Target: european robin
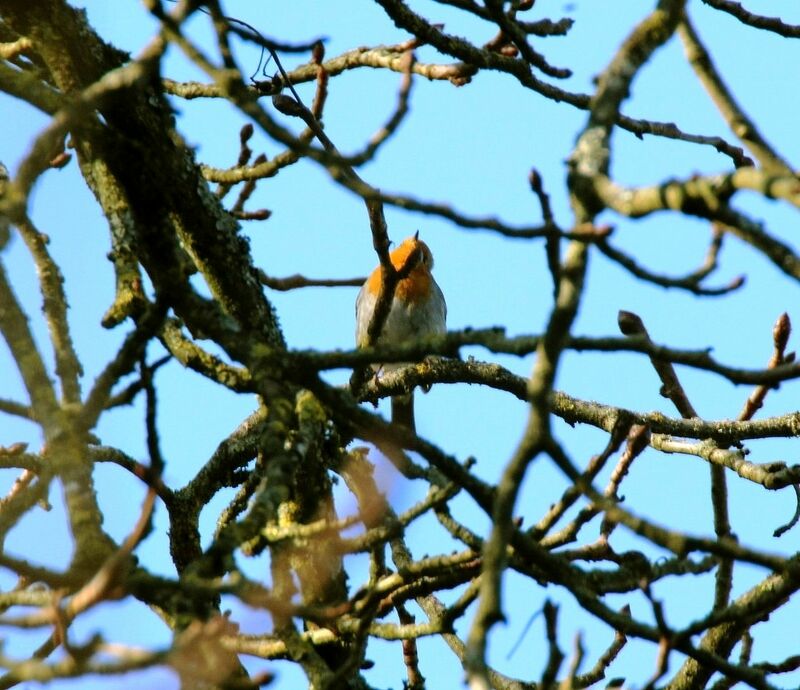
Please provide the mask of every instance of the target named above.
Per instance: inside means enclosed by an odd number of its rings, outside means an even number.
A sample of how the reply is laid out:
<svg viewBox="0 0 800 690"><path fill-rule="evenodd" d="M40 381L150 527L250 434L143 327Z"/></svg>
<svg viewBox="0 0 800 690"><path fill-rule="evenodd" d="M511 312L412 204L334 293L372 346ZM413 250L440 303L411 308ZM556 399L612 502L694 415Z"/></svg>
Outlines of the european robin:
<svg viewBox="0 0 800 690"><path fill-rule="evenodd" d="M405 276L397 282L389 312L375 345L392 345L417 338L446 332L446 303L442 292L432 275L433 257L429 247L419 239L417 233L405 240L390 253L391 264ZM380 292L382 277L382 269L379 265L369 276L361 288L356 301L356 343L359 348L368 345L367 333ZM392 421L414 430L413 394L392 397ZM403 368L404 362L374 367L378 370L389 371Z"/></svg>

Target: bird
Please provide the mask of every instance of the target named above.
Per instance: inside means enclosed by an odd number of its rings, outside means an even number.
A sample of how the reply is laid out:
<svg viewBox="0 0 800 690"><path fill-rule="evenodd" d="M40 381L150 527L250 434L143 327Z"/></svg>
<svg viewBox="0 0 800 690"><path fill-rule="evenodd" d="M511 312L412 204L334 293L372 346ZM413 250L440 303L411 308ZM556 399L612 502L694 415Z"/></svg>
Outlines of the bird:
<svg viewBox="0 0 800 690"><path fill-rule="evenodd" d="M390 252L390 259L393 266L402 276L396 285L389 312L374 345L395 345L405 341L446 332L446 302L441 289L432 275L433 256L427 244L420 240L418 232L406 239ZM357 347L369 346L368 330L380 293L383 270L380 264L368 277L360 289L356 301L356 327L355 336ZM392 397L392 421L415 432L413 393ZM392 371L405 367L408 363L394 363L383 365L373 365L374 371Z"/></svg>

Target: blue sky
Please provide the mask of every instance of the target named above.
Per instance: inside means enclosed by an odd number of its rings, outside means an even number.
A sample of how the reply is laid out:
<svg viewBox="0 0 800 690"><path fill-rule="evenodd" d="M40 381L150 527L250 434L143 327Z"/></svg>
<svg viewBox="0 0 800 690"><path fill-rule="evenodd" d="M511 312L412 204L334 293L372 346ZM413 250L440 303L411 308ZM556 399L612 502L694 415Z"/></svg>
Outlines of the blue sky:
<svg viewBox="0 0 800 690"><path fill-rule="evenodd" d="M540 212L526 180L531 165L540 171L560 225L569 226L564 162L587 115L522 89L508 76L486 73L463 88L416 79L409 118L361 175L375 187L452 204L467 215L494 215L521 226L540 223ZM712 347L722 362L749 367L763 366L771 355L771 325L784 310L799 324L798 287L732 237L727 239L720 269L708 283L719 286L744 273L747 285L728 297L704 299L639 283L595 252L591 257L587 289L574 333L614 336L620 308L640 313L655 340L678 347ZM505 326L510 334L539 333L552 305L542 243L513 240L388 208L389 233L397 242L418 229L436 257L435 275L447 298L449 328ZM269 222L245 225L256 264L270 274L341 278L367 275L375 263L364 205L312 162L303 162L260 184L251 207L273 210ZM114 289L107 227L73 161L65 170L47 172L35 188L30 209L65 274L73 335L86 370L85 391L119 345L126 327L109 332L98 325ZM691 2L691 17L737 97L768 139L795 165L800 158L796 132L798 43L747 30L698 2ZM521 435L526 407L497 392L461 385L439 386L417 400L418 430L459 459L475 456L480 477L495 482ZM161 434L169 484L183 485L254 406L253 398L225 393L172 362L159 371ZM406 38L373 4L360 0L339 3L299 0L291 3L227 2L225 11L282 40L299 42L325 35L328 57L359 45L400 42ZM569 36L536 43L552 64L571 67L575 74L560 87L590 93L593 77L605 66L633 24L652 8L649 1L538 3L534 18L572 16L577 20ZM501 671L536 680L544 664L543 621L535 622L514 658L503 660L528 620L548 596L562 605L560 644L568 650L577 631L583 633L588 666L611 640L611 632L581 613L570 597L552 587L544 590L510 573L505 579L508 625L496 627L489 656ZM695 457L661 455L651 451L637 461L623 489L629 510L704 536L712 533L707 466ZM674 122L685 131L733 138L687 66L676 37L640 73L622 110L632 116ZM567 354L556 387L578 397L675 416L644 356ZM604 214L600 220L615 225L614 242L653 270L678 275L702 263L710 233L706 223L666 214L638 222ZM343 152L356 149L383 123L393 108L400 75L362 69L331 80L325 130ZM328 349L352 347L355 288L270 293L290 347ZM713 148L615 132L611 173L624 184L652 184L669 178L728 171L731 162ZM790 492L771 493L732 476L729 481L733 527L744 543L782 553L796 552L799 530L774 541L771 530L788 519L795 507ZM175 100L179 129L204 163L223 168L235 162L242 119L228 103ZM67 564L70 547L55 489L52 513L32 512L8 538L7 551L53 566ZM169 644L169 632L138 603L102 606L77 627L76 638L102 629L113 639L140 644ZM90 22L106 39L136 56L155 28L138 2L86 2ZM144 489L115 466L98 466L96 476L107 529L117 539L128 533L138 513ZM25 105L0 95L0 159L13 172L47 119ZM703 373L678 370L699 414L711 418L735 417L748 392ZM48 351L33 267L20 239L14 238L1 257L44 350ZM559 473L543 459L530 469L515 512L533 524L566 484ZM700 578L687 583L660 582L655 593L667 599L667 619L676 625L703 615L713 581ZM139 458L146 457L141 404L105 415L96 431L101 439ZM796 216L788 205L743 195L735 203L796 248ZM792 601L756 640L755 652L776 660L791 653L799 607ZM422 671L433 687L457 687L462 674L454 657L435 639L421 643ZM590 428L556 424L557 434L579 467L604 446L604 435ZM610 672L641 685L653 671L654 650L631 642ZM366 677L377 687L400 687L403 670L399 649L377 643L368 654L380 662ZM433 2L414 3L414 8L480 43L491 37L482 27ZM170 574L163 509L157 512L157 532L138 549L140 559L155 571ZM409 486L386 468L378 475L398 512L419 499L425 487ZM407 536L416 556L452 548L432 524L422 521ZM796 460L797 439L752 443L752 460ZM25 439L36 449L41 441L34 426L0 416L0 446ZM793 1L750 1L747 8L800 24L800 9ZM797 408L797 385L791 383L770 394L761 415L779 414ZM23 391L6 349L0 348L1 397L23 399ZM164 64L164 75L176 79L204 79L173 47ZM467 499L456 499L454 512L480 534L487 534L488 522ZM527 375L532 359L497 356L477 348L467 353ZM12 633L6 653L23 655L41 638ZM207 539L230 494L223 494L203 513ZM264 614L236 610L245 630L267 629ZM764 573L740 567L734 585L739 594ZM618 598L647 620L649 606L640 594ZM273 157L282 149L257 133L250 146ZM647 548L619 529L614 535L616 548ZM192 36L205 43L209 36L205 16L192 21ZM279 664L280 688L298 683L295 670ZM238 55L246 70L258 63L258 52L242 47ZM364 559L352 558L352 586L365 577ZM175 679L160 671L150 685L175 687ZM448 61L425 47L417 53L422 61ZM263 562L245 565L251 573L267 572ZM330 381L344 382L349 372L331 372ZM342 513L353 508L342 491ZM16 476L3 471L2 489ZM286 55L287 68L304 60ZM59 686L91 687L82 681ZM142 682L132 677L115 686Z"/></svg>

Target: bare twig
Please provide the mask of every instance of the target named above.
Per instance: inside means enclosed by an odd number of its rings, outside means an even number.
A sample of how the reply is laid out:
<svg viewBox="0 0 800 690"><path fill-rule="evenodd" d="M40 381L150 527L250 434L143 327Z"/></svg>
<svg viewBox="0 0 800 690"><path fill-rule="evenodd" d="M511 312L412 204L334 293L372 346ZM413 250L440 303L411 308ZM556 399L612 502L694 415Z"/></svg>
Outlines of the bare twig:
<svg viewBox="0 0 800 690"><path fill-rule="evenodd" d="M784 23L779 17L767 17L755 14L748 11L738 2L731 0L703 0L704 3L716 9L727 13L736 18L744 24L763 30L770 31L787 38L800 38L800 26L791 25Z"/></svg>

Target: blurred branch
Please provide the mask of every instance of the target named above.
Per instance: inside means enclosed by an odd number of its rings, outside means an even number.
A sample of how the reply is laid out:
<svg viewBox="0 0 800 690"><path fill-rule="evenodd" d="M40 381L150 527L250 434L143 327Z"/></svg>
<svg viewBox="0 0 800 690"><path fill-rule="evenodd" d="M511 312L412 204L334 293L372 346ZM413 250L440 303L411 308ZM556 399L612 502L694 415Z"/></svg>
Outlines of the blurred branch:
<svg viewBox="0 0 800 690"><path fill-rule="evenodd" d="M724 235L724 231L716 226L712 233L712 240L703 264L697 269L682 277L672 278L654 273L639 265L635 259L610 245L606 237L600 237L595 240L595 246L607 257L641 280L666 288L679 288L699 296L724 296L742 287L745 283L745 276L738 276L724 286L711 288L702 285L703 280L718 267L718 257Z"/></svg>
<svg viewBox="0 0 800 690"><path fill-rule="evenodd" d="M545 37L567 34L572 19L527 21L535 0L441 0L448 12L461 11L480 43L451 34L397 0L376 1L410 39L397 45L359 48L325 60L323 39L295 43L269 38L241 20L223 16L218 2L145 3L159 24L144 50L134 59L106 44L65 0L7 0L0 11L0 88L51 116L11 180L0 165L0 249L17 223L39 272L60 394L12 287L0 266L0 324L30 400L0 399L0 412L37 422L44 438L38 453L10 440L0 451L11 489L0 500L0 541L45 503L54 478L65 492L66 524L76 545L69 565L56 571L0 549L0 566L17 580L0 598L3 624L44 627L47 637L24 661L0 655L8 671L0 685L170 665L184 684L252 688L272 675L245 677L239 653L294 662L314 687L363 687L374 639L400 642L409 687L421 688L427 670L423 636L444 640L476 689L584 688L605 678L627 640L645 641L656 662L648 687L660 683L670 690L702 690L718 675L717 690L741 684L771 690L772 675L798 669L794 656L770 664L751 661L756 626L798 595L800 574L794 554L738 542L727 521L723 482L728 470L771 491L800 485L800 467L792 461L752 462L744 440L798 437L800 412L754 418L772 389L800 377L800 365L787 349L790 325L785 314L775 324L772 355L763 370L725 365L705 349L678 349L653 343L639 317L623 314L624 338L572 336L593 245L638 280L702 295L722 295L741 287L743 279L712 288L705 281L718 267L724 233L732 233L791 279L800 279L800 260L793 246L729 204L740 190L800 207L800 187L793 172L738 105L690 23L682 0L662 0L626 37L589 95L563 90L535 76L567 77L539 51ZM508 337L502 328L470 329L392 346L328 352L287 350L277 315L263 288L356 287L363 278L271 277L254 265L249 243L269 241L244 231L236 220L263 220L286 209L280 192L266 208L249 208L283 169L303 161L361 198L384 277L371 335L379 332L404 267L390 264L386 205L514 239L543 239L553 296L543 333ZM512 225L494 215L468 216L457 196L442 204L375 188L355 171L404 131L414 76L464 85L480 71L502 72L529 92L589 113L567 166L572 218L560 224L538 171L528 177L541 225ZM80 359L72 346L59 267L27 216L35 183L72 155L108 222L117 289L101 325L135 324L81 402ZM384 421L335 381L340 369L366 370L380 362L412 364L362 381L357 394L365 402L433 384L476 384L498 391L529 414L521 441L502 467L488 451L478 458ZM725 139L688 134L671 123L634 119L621 114L634 78L678 27L690 61L735 135L751 149L759 167ZM161 446L182 453L160 405L172 384L154 373L172 357L207 379L220 397L243 392L258 407L173 489L166 482ZM554 388L566 352L644 353L684 419L576 398ZM682 528L624 497L632 462L646 471L651 449L697 457L715 473L715 530ZM635 219L664 209L714 222L706 257L695 270L676 277L652 271L634 254L610 244L611 227L596 220L606 208ZM609 177L617 129L718 148L738 169L722 175L698 175L641 188L620 186ZM335 146L339 124L323 116L335 77L364 66L400 74L395 102L377 132L347 157ZM135 597L157 611L174 635L171 648L142 650L93 638L79 645L70 629L77 616L117 597ZM226 170L199 166L164 95L221 98L245 117ZM486 653L496 621L540 606L543 587L554 600L545 604L545 635L537 641L543 683L509 677L491 667ZM92 470L97 462L113 462L148 486L148 497L135 530L120 548L102 531L107 496L96 496ZM736 420L698 418L675 369L678 364L714 374L722 381L754 386ZM146 442L150 466L122 447L100 446L91 433L107 409L129 403L145 393L139 439ZM587 657L579 635L568 665L559 643L573 624L562 597L572 598L584 615L614 631L614 639L585 674L579 673ZM159 577L131 556L152 525L154 495L167 507L170 554L178 577ZM700 591L711 577L717 577L716 597L687 624L674 625L669 587L677 580ZM516 504L531 462L545 454L566 480L536 485L536 503ZM213 84L181 83L162 78L162 57L177 47ZM271 621L272 633L245 636L219 607L232 599ZM535 359L530 377L461 354L466 346ZM248 82L236 62L242 41L268 50L278 70L271 78L260 60ZM598 455L587 459L563 423L553 432L555 418L601 430ZM796 30L779 20L753 15L727 0L705 2L776 33ZM737 562L767 571L749 590L731 595L731 573ZM370 566L362 584L346 581L353 553ZM170 353L148 365L144 351L156 336ZM256 130L278 145L271 157L253 151ZM285 70L280 53L311 53L307 64ZM619 595L644 597L645 611L619 608ZM500 596L521 579L533 600ZM417 63L415 53L449 55L450 64ZM198 35L188 19L208 21L212 40ZM466 644L455 632L477 608ZM304 82L315 92L307 108L295 87ZM623 370L595 358L601 374L612 376ZM183 401L183 406L225 404L216 398ZM677 654L684 665L672 679L665 675ZM257 579L245 575L241 559L262 572ZM44 662L61 645L64 657ZM498 448L504 430L491 429Z"/></svg>
<svg viewBox="0 0 800 690"><path fill-rule="evenodd" d="M112 409L112 408L131 404L135 398L143 389L144 384L141 377L110 396L105 409ZM152 374L165 364L172 360L172 356L168 354L147 366L148 371Z"/></svg>
<svg viewBox="0 0 800 690"><path fill-rule="evenodd" d="M553 66L528 43L526 32L522 26L516 21L514 9L509 10L508 15L504 10L503 3L498 0L487 0L486 5L487 13L491 19L517 48L523 60L540 71L549 76L563 79L572 76L572 70L565 68L558 68Z"/></svg>
<svg viewBox="0 0 800 690"><path fill-rule="evenodd" d="M554 685L556 677L564 659L564 655L558 645L557 638L557 621L558 607L548 600L546 600L543 609L545 624L545 631L548 647L548 652L547 661L543 670L540 683L541 687L550 687Z"/></svg>
<svg viewBox="0 0 800 690"><path fill-rule="evenodd" d="M259 269L259 276L261 283L272 289L280 291L288 291L300 288L311 287L360 287L364 282L365 278L361 277L346 279L313 279L297 274L283 278L276 278L268 276L264 271Z"/></svg>
<svg viewBox="0 0 800 690"><path fill-rule="evenodd" d="M569 423L587 423L611 433L619 419L624 419L645 426L657 433L701 439L713 439L721 445L749 439L796 436L800 423L800 413L792 412L760 420L736 421L728 419L713 420L671 418L660 412L643 413L593 401L585 401L556 390L549 401L552 411ZM404 371L385 375L381 380L368 383L364 392L367 399L389 396L416 385L428 385L436 383L461 383L482 384L511 393L521 400L527 400L526 378L513 374L499 365L474 362L440 361L409 367ZM790 469L786 479L794 476L795 469ZM765 468L778 468L772 463L766 463Z"/></svg>
<svg viewBox="0 0 800 690"><path fill-rule="evenodd" d="M122 467L149 487L154 490L156 494L166 505L170 505L173 499L173 492L163 481L160 473L153 468L137 461L119 449L107 446L91 446L89 450L90 456L93 462L110 462Z"/></svg>
<svg viewBox="0 0 800 690"><path fill-rule="evenodd" d="M181 333L180 322L174 319L166 319L161 328L161 342L174 358L184 366L232 390L240 392L253 390L252 376L248 370L225 363L220 358L209 353Z"/></svg>
<svg viewBox="0 0 800 690"><path fill-rule="evenodd" d="M27 449L27 444L23 443L17 443L6 447L0 446L0 467L5 468L15 468L24 469L34 473L40 472L42 468L40 456L25 452Z"/></svg>
<svg viewBox="0 0 800 690"><path fill-rule="evenodd" d="M558 288L560 280L560 240L561 232L555 223L549 197L544 188L541 176L536 169L531 169L528 178L531 189L538 199L541 208L544 227L550 231L546 236L545 249L548 267L553 281L553 299L557 299ZM597 241L603 233L598 233Z"/></svg>
<svg viewBox="0 0 800 690"><path fill-rule="evenodd" d="M779 18L767 17L751 13L744 8L740 3L729 0L701 0L706 4L716 9L727 13L736 18L742 23L753 27L759 29L770 31L787 38L796 38L800 37L800 26L791 25L785 23Z"/></svg>
<svg viewBox="0 0 800 690"><path fill-rule="evenodd" d="M29 399L33 418L47 430L53 431L57 423L57 405L55 392L48 376L46 368L35 342L26 317L8 281L4 267L0 263L0 302L3 306L0 310L0 329L24 383Z"/></svg>
<svg viewBox="0 0 800 690"><path fill-rule="evenodd" d="M746 115L733 96L715 67L710 55L701 41L688 16L685 13L678 27L678 33L683 43L687 58L707 92L725 119L730 129L749 149L765 171L778 175L792 175L792 169L766 141L759 132L754 122Z"/></svg>
<svg viewBox="0 0 800 690"><path fill-rule="evenodd" d="M734 537L730 523L727 481L723 467L712 463L710 467L711 473L711 499L713 511L715 533L720 540ZM672 365L655 357L651 357L651 362L662 383L660 395L671 400L681 415L687 419L700 417L689 399ZM727 604L732 589L733 565L732 560L722 558L716 574L715 609L721 609ZM649 334L641 319L633 313L620 311L618 319L620 330L626 335L634 335L643 337L649 340Z"/></svg>
<svg viewBox="0 0 800 690"><path fill-rule="evenodd" d="M53 625L61 625L65 630L79 614L112 596L113 591L120 583L124 568L129 564L128 559L142 538L149 523L154 503L155 494L152 490L147 493L139 518L132 531L117 550L111 555L93 577L62 606L60 601L62 593L55 593L53 605L40 609L36 612L15 619L7 617L0 619L0 625L25 628L32 628Z"/></svg>
<svg viewBox="0 0 800 690"><path fill-rule="evenodd" d="M349 368L380 362L418 362L432 354L457 358L461 347L479 345L491 352L523 356L536 351L542 336L536 335L506 337L503 328L488 328L449 332L445 335L431 337L404 344L366 348L350 351L289 351L286 364L292 370L297 370L298 375L307 370L320 371L345 367ZM670 362L715 373L734 383L774 386L780 382L800 377L800 364L789 362L767 369L743 369L723 364L714 359L707 350L685 350L663 346L638 336L624 337L601 337L567 336L565 347L578 352L592 351L601 352L638 352ZM427 362L431 366L456 366L460 363ZM423 373L423 368L414 370L418 376ZM434 383L427 376L424 383ZM393 372L391 376L405 376ZM455 382L449 378L441 382Z"/></svg>
<svg viewBox="0 0 800 690"><path fill-rule="evenodd" d="M378 46L371 48L363 47L354 49L322 63L322 67L329 76L334 77L346 71L363 67L389 70L401 73L408 71L404 54L408 51L409 43L392 46ZM468 83L475 70L462 63L448 64L429 64L415 62L411 66L411 72L431 80L448 80L457 85ZM185 99L204 98L219 98L227 96L218 85L195 82L179 82L164 78L163 83L166 92ZM313 81L316 77L316 65L312 62L287 72L290 83L297 84ZM264 94L263 88L256 86L249 86L251 93L255 96ZM280 88L281 82L275 87Z"/></svg>
<svg viewBox="0 0 800 690"><path fill-rule="evenodd" d="M784 462L776 461L759 464L745 460L745 452L738 450L728 450L720 448L716 443L705 441L694 443L676 439L660 434L654 434L651 439L652 447L663 452L687 454L702 458L713 464L730 469L743 478L752 481L772 490L784 488L800 482L800 468L796 465L788 465Z"/></svg>
<svg viewBox="0 0 800 690"><path fill-rule="evenodd" d="M83 372L72 342L66 317L67 301L63 286L63 277L59 268L50 255L46 247L48 239L34 227L29 218L25 217L17 221L17 226L32 256L37 269L43 301L43 309L47 322L56 364L55 369L59 379L64 403L77 404L80 400L80 384L79 379Z"/></svg>
<svg viewBox="0 0 800 690"><path fill-rule="evenodd" d="M614 638L611 644L603 654L598 659L594 666L590 670L583 674L576 676L573 683L573 687L580 688L587 688L605 678L608 668L622 650L627 642L626 636L619 631L615 631Z"/></svg>
<svg viewBox="0 0 800 690"><path fill-rule="evenodd" d="M795 353L785 353L791 331L791 323L788 314L784 312L778 318L773 328L773 353L767 365L767 369L774 369L785 364L791 364L795 359ZM767 394L772 387L763 384L756 387L747 399L737 418L741 421L751 419L762 406Z"/></svg>
<svg viewBox="0 0 800 690"><path fill-rule="evenodd" d="M261 407L246 419L225 439L219 444L209 459L186 485L176 492L171 512L172 528L170 533L172 557L179 572L200 557L201 551L198 519L200 511L222 487L237 485L235 472L255 457L259 449L259 442L267 430L267 416L265 408Z"/></svg>
<svg viewBox="0 0 800 690"><path fill-rule="evenodd" d="M362 151L347 157L350 165L358 166L369 161L373 160L379 148L393 136L409 113L409 102L413 81L412 76L416 59L414 54L410 48L402 54L401 63L403 77L398 92L395 110L383 126L371 137Z"/></svg>
<svg viewBox="0 0 800 690"><path fill-rule="evenodd" d="M796 280L800 279L800 259L790 246L767 233L760 223L751 220L743 214L732 209L727 203L735 192L745 189L755 190L767 197L784 199L796 206L800 203L799 188L795 176L774 176L753 168L741 168L729 175L705 177L694 177L685 181L673 180L658 186L634 188L621 187L602 174L593 178L593 186L603 204L613 210L628 217L639 218L658 211L671 210L708 219L716 222L718 226L732 233L765 255L779 269Z"/></svg>
<svg viewBox="0 0 800 690"><path fill-rule="evenodd" d="M21 682L31 682L48 683L59 679L80 678L93 675L104 676L121 675L152 667L165 662L166 654L162 652L153 652L118 644L104 643L99 638L83 650L88 655L104 656L118 659L114 661L91 661L87 657L76 664L76 659L70 656L64 659L49 664L29 659L18 661L0 654L0 666L8 668L10 672L0 680L0 687L9 688Z"/></svg>
<svg viewBox="0 0 800 690"><path fill-rule="evenodd" d="M110 402L112 395L111 391L121 378L130 373L142 356L150 339L154 337L161 326L166 312L166 306L162 304L154 304L143 315L134 328L126 337L124 342L113 359L105 367L95 381L86 399L82 409L82 420L88 430L93 428L101 414Z"/></svg>
<svg viewBox="0 0 800 690"><path fill-rule="evenodd" d="M636 425L627 428L628 420L621 418L609 438L609 446L616 444L615 452L621 441L619 437L620 432L627 433L626 447L612 472L607 486L604 491L604 496L620 502L619 488L622 481L628 472L633 461L643 452L650 440L650 433L647 427ZM540 539L542 545L552 549L575 540L580 529L602 511L600 506L592 504L581 509L576 517L563 528L557 532ZM601 548L608 547L608 539L614 527L605 522L600 526ZM582 482L591 482L596 475L595 462L590 462L590 466L582 477ZM581 493L577 485L568 489L570 501L574 502ZM541 522L528 532L532 537L539 538Z"/></svg>
<svg viewBox="0 0 800 690"><path fill-rule="evenodd" d="M476 68L501 71L512 75L524 86L556 102L564 102L583 110L589 110L592 106L592 98L588 95L565 91L540 80L534 76L526 62L488 50L477 48L464 39L444 32L442 28L430 23L398 0L376 0L396 24L421 40L433 46L443 53L455 57ZM685 133L672 123L656 122L631 118L615 112L615 123L639 137L649 134L712 146L722 153L732 158L737 168L750 163L740 148L732 146L719 137L710 137Z"/></svg>
<svg viewBox="0 0 800 690"><path fill-rule="evenodd" d="M0 412L32 421L34 421L33 412L29 406L16 401L4 399L0 399Z"/></svg>
<svg viewBox="0 0 800 690"><path fill-rule="evenodd" d="M43 83L32 71L28 70L15 69L4 62L0 62L0 90L24 100L45 113L52 114L58 111L64 104L63 96L51 86ZM14 50L22 44L20 42L30 44L30 38L18 38L12 45Z"/></svg>
<svg viewBox="0 0 800 690"><path fill-rule="evenodd" d="M531 527L528 533L532 538L542 541L542 544L549 547L556 544L554 539L542 539L566 512L578 499L581 495L580 489L573 485L566 489L559 501L551 505L546 513L535 526ZM602 469L612 454L618 450L630 428L627 419L620 417L616 425L610 434L608 442L603 452L591 458L584 472L584 481L592 481ZM577 523L577 518L572 524Z"/></svg>

